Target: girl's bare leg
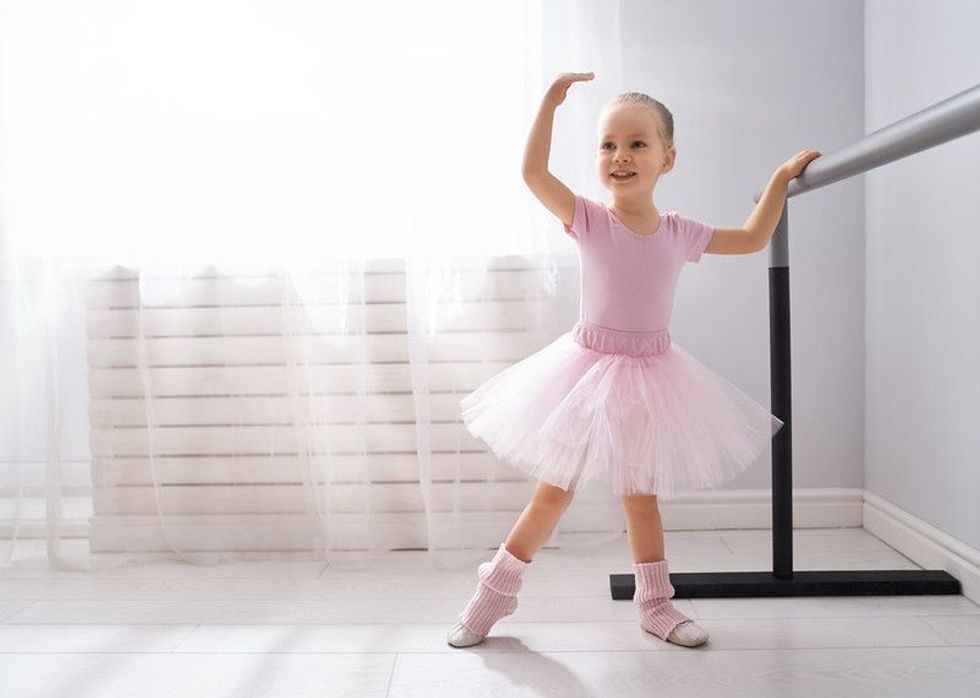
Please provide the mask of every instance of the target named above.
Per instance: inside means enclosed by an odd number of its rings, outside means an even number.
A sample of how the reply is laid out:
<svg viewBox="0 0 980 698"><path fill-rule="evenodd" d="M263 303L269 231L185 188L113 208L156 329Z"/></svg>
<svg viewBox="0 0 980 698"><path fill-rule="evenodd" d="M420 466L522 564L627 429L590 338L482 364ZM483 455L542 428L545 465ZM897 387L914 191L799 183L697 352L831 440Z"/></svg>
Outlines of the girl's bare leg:
<svg viewBox="0 0 980 698"><path fill-rule="evenodd" d="M665 550L661 518L657 502L656 495L626 495L622 497L624 510L626 515L628 536L633 557L635 563L656 562L665 559Z"/></svg>
<svg viewBox="0 0 980 698"><path fill-rule="evenodd" d="M531 502L527 505L506 539L505 547L512 555L525 562L530 562L534 554L551 536L558 521L571 501L574 493L572 490L567 491L540 481L535 489Z"/></svg>

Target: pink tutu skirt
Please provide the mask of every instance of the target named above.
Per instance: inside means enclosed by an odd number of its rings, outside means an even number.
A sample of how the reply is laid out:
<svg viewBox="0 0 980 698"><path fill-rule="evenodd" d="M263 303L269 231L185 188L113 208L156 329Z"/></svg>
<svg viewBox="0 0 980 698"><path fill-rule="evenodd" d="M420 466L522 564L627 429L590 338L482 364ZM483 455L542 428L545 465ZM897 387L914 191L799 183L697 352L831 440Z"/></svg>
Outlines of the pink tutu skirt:
<svg viewBox="0 0 980 698"><path fill-rule="evenodd" d="M784 423L726 379L713 372L670 339L669 331L631 332L609 329L580 320L574 328L537 352L497 374L461 400L461 417L468 431L488 444L496 455L541 481L572 491L594 477L609 484L617 494L655 494L668 498L675 492L712 488L733 478L756 462Z"/></svg>

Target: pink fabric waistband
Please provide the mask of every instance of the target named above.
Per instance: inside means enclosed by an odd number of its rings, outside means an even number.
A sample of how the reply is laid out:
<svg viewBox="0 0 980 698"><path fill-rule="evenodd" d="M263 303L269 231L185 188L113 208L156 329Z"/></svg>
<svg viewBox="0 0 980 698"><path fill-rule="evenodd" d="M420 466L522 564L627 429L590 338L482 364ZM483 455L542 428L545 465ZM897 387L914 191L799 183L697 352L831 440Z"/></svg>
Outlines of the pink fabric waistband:
<svg viewBox="0 0 980 698"><path fill-rule="evenodd" d="M573 339L581 345L603 353L622 354L636 357L660 354L669 348L671 341L668 329L653 331L628 331L611 329L579 319L572 330Z"/></svg>

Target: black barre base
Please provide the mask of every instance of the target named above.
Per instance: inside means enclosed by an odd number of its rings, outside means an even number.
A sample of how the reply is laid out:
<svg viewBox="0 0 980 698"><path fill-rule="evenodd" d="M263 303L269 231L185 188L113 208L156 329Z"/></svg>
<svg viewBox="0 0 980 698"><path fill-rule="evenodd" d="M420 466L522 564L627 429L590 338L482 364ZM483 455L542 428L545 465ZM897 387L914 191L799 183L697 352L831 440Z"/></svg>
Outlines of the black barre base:
<svg viewBox="0 0 980 698"><path fill-rule="evenodd" d="M962 592L959 581L943 570L846 570L842 571L795 571L791 580L778 579L770 572L670 573L670 580L675 589L674 598L724 598L879 595L957 595ZM610 574L612 598L616 600L632 599L635 591L635 574Z"/></svg>

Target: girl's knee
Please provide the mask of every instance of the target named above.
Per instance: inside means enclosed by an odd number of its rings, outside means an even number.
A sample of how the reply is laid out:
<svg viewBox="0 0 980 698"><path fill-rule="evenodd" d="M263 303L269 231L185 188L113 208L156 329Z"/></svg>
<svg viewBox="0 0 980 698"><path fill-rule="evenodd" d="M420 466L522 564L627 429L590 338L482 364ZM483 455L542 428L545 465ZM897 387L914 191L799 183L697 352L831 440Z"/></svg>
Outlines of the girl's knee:
<svg viewBox="0 0 980 698"><path fill-rule="evenodd" d="M565 490L559 487L554 486L544 482L539 482L534 492L533 501L536 505L552 509L564 509L571 501L574 494L574 490Z"/></svg>
<svg viewBox="0 0 980 698"><path fill-rule="evenodd" d="M652 513L656 511L658 506L657 501L657 495L651 494L643 494L639 495L622 495L623 508L629 512L646 513Z"/></svg>

